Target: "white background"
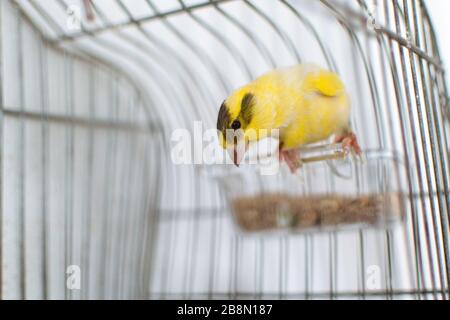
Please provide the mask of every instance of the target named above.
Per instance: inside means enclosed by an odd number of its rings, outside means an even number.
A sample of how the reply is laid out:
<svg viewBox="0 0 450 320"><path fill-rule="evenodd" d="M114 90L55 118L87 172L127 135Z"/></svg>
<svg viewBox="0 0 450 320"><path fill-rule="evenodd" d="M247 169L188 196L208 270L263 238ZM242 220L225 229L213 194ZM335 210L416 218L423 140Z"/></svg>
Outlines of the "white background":
<svg viewBox="0 0 450 320"><path fill-rule="evenodd" d="M450 1L440 0L427 0L427 2L431 15L434 20L435 27L438 34L438 38L440 45L442 56L447 72L447 79L450 80L448 70L450 63L450 40L449 36L450 24L450 20L449 16L450 10Z"/></svg>

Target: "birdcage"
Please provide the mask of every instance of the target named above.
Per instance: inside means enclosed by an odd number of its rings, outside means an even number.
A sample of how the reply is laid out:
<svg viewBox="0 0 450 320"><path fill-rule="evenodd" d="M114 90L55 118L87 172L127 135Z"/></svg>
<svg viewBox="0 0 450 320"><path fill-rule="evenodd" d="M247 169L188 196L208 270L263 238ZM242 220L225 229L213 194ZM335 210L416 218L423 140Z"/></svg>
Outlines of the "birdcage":
<svg viewBox="0 0 450 320"><path fill-rule="evenodd" d="M85 0L9 0L0 2L1 40L1 148L0 282L2 299L159 299L182 298L219 299L448 299L450 278L449 223L449 108L443 66L425 1L317 0ZM194 122L201 121L204 128L214 128L219 106L230 91L268 70L310 61L339 73L348 88L352 101L352 125L364 149L365 161L338 157L340 151L320 144L309 150L320 153L301 169L302 178L294 177L283 168L277 177L263 177L250 168L211 165L193 150L190 161L180 164L173 159L174 134L178 129L191 134L193 147L206 142ZM276 209L259 215L255 203L264 209L270 207L274 191L295 190L296 195L311 196L310 203L325 203L339 191L345 191L346 201L338 207L341 215L353 211L353 218L336 222L330 206L323 206L313 223L294 224L300 219L282 205L287 198L275 199ZM371 220L361 218L363 209L353 206L354 202L370 196L364 203L384 199L375 212L391 215L387 218ZM209 169L220 168L217 174Z"/></svg>

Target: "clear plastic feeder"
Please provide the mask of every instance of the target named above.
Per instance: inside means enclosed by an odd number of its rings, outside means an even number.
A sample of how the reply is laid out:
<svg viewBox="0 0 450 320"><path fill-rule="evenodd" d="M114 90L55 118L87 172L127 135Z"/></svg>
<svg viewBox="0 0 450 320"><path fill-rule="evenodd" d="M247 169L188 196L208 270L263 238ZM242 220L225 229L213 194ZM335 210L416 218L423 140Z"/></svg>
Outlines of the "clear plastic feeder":
<svg viewBox="0 0 450 320"><path fill-rule="evenodd" d="M340 145L319 145L300 150L303 166L293 175L282 162L278 169L268 174L267 168L262 168L261 164L245 164L237 168L226 166L214 172L214 176L225 194L236 225L241 231L254 233L269 232L311 232L371 228L386 228L396 222L402 221L404 214L404 202L403 204L405 173L404 166L396 155L378 152L365 152L363 161L346 154Z"/></svg>

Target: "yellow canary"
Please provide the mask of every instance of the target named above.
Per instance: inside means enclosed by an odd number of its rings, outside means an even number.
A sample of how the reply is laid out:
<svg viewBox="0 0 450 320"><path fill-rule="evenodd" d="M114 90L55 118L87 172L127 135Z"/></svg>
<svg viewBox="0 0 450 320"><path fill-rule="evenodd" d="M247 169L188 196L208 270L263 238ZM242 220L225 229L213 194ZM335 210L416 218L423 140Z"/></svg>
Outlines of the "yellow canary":
<svg viewBox="0 0 450 320"><path fill-rule="evenodd" d="M221 146L228 150L235 164L239 165L247 149L240 152L237 146L242 141L246 148L250 142L259 140L269 136L272 129L278 129L280 143L279 150L280 160L285 160L292 172L296 172L301 163L298 148L308 144L319 142L335 135L335 142L342 142L345 149L352 149L356 154L361 154L361 150L354 135L349 127L350 109L350 99L343 83L338 75L313 64L302 64L291 67L273 70L263 75L246 85L234 91L223 103L219 111L217 125Z"/></svg>

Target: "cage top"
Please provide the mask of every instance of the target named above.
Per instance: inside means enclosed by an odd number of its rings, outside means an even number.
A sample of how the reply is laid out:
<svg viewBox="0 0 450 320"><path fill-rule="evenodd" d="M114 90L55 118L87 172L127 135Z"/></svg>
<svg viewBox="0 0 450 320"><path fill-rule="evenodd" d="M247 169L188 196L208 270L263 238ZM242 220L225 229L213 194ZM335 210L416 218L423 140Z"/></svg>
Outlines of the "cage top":
<svg viewBox="0 0 450 320"><path fill-rule="evenodd" d="M323 0L314 2L302 0L298 1L204 0L167 0L163 1L147 0L49 0L44 3L34 0L12 0L44 36L50 45L58 46L70 51L107 61L129 75L139 87L155 120L167 128L189 127L193 120L202 120L209 127L215 127L216 113L221 100L228 95L229 91L271 68L306 61L316 60L332 69L342 70L342 63L347 61L345 57L340 58L336 52L349 45L359 53L366 69L373 67L364 55L364 39L376 40L378 35L382 35L407 48L437 68L442 69L440 57L418 43L411 41L403 10L398 5L399 14L405 18L398 22L400 32L390 29L385 22L390 18L383 6L371 1L355 1ZM421 2L421 19L429 21L425 5ZM373 24L373 28L367 28L369 22Z"/></svg>

